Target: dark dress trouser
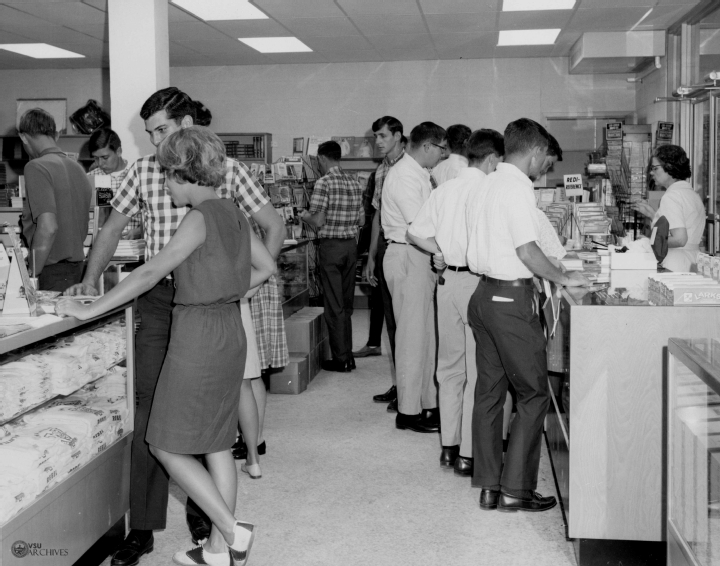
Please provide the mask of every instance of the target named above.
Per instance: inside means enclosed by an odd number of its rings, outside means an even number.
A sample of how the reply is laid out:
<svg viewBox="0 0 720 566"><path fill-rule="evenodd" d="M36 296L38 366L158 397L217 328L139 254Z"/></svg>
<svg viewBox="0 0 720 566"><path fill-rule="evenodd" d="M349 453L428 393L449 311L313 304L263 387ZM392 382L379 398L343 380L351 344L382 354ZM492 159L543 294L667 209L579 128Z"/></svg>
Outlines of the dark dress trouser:
<svg viewBox="0 0 720 566"><path fill-rule="evenodd" d="M468 318L476 340L476 360L478 373L472 424L474 468L472 485L476 487L496 488L500 486L514 490L535 490L537 482L543 424L550 402L547 374L546 343L535 306L534 287L501 287L481 280L469 303ZM502 438L503 408L509 383L514 388L517 396L517 413L512 425L504 467L502 463L503 442Z"/></svg>
<svg viewBox="0 0 720 566"><path fill-rule="evenodd" d="M136 336L136 408L131 456L130 511L130 528L144 530L165 529L166 523L168 496L168 476L157 460L149 453L149 445L144 441L154 393L169 343L174 291L174 287L162 282L138 299L138 310L141 317L141 323Z"/></svg>
<svg viewBox="0 0 720 566"><path fill-rule="evenodd" d="M386 325L390 344L393 361L395 360L395 342L396 324L392 304L392 298L385 279L383 267L383 261L387 245L387 241L382 234L379 235L375 267L375 275L378 281L378 285L372 288L371 301L370 326L368 345L373 346L380 346L383 321L384 319Z"/></svg>
<svg viewBox="0 0 720 566"><path fill-rule="evenodd" d="M357 255L355 238L340 239L336 238L323 238L318 240L319 246L319 274L323 290L324 316L328 329L331 350L333 359L348 362L352 357L352 329L351 320L353 309Z"/></svg>

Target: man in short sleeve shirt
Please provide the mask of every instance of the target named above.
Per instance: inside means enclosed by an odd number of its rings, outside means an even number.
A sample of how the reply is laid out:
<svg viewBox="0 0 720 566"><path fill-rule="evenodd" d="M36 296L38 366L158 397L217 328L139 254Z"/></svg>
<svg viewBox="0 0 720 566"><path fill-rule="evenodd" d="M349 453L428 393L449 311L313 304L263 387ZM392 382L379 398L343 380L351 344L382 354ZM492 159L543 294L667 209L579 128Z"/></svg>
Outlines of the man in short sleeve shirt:
<svg viewBox="0 0 720 566"><path fill-rule="evenodd" d="M481 487L480 508L488 510L499 508L504 511L545 511L557 505L554 497L543 497L535 492L540 454L542 426L549 403L545 338L540 325L533 275L566 285L585 285L589 282L579 273L564 274L548 260L537 245L539 237L537 212L531 176L537 176L545 161L548 139L546 130L534 121L523 118L508 125L504 134L505 160L468 199L466 214L469 235L467 259L469 268L480 275L480 282L469 303L468 317L477 345L476 363L478 372L473 419L474 486ZM503 467L502 411L509 383L516 391L517 415L513 422L507 452Z"/></svg>
<svg viewBox="0 0 720 566"><path fill-rule="evenodd" d="M433 301L436 277L432 269L430 254L406 241L406 232L432 191L429 170L437 164L447 149L445 129L431 122L424 122L412 129L409 145L404 156L389 172L383 188L381 211L382 226L389 243L383 263L384 272L392 298L393 308L397 326L395 355L398 403L397 428L429 433L438 431L437 392L434 379L436 340Z"/></svg>
<svg viewBox="0 0 720 566"><path fill-rule="evenodd" d="M479 189L486 175L494 171L504 154L503 135L493 130L482 129L472 133L467 142L468 167L461 169L457 177L445 182L433 191L408 229L409 240L434 256L436 267L440 259L446 266L437 289L437 313L438 347L437 374L442 446L440 458L440 466L453 467L456 475L472 476L472 417L476 379L475 354L475 341L467 319L469 301L480 280L467 266L467 228L465 214L465 204L470 194Z"/></svg>
<svg viewBox="0 0 720 566"><path fill-rule="evenodd" d="M468 167L468 160L466 152L465 144L472 132L470 128L463 124L455 124L447 128L447 142L451 153L433 169L432 174L438 186L458 176L460 171Z"/></svg>
<svg viewBox="0 0 720 566"><path fill-rule="evenodd" d="M21 222L23 235L30 252L29 263L31 276L39 277L39 288L43 290L62 291L70 285L78 283L82 276L84 257L84 241L87 237L92 187L81 165L69 158L56 144L57 132L54 118L44 110L37 108L26 111L21 118L18 128L19 135L32 159L24 168L27 197L24 204Z"/></svg>
<svg viewBox="0 0 720 566"><path fill-rule="evenodd" d="M137 401L132 448L130 490L130 532L113 557L111 566L129 566L137 564L141 556L153 549L153 530L165 528L168 497L168 479L163 469L149 451L144 438L155 389L169 341L174 283L169 276L137 300L141 323L136 336L136 393ZM134 215L141 214L147 247L146 260L152 258L169 242L189 208L174 207L165 186L165 176L154 154L139 159L131 166L112 202L113 209L92 249L83 283L68 290L68 294L97 294L98 280L115 250L123 230ZM227 158L225 183L216 190L220 198L232 198L238 206L266 231L264 243L274 258L278 256L285 234L284 224L268 200L262 188L252 178L245 165ZM198 103L174 86L155 92L144 104L140 113L153 145L158 146L168 135L182 128L192 126L197 116Z"/></svg>
<svg viewBox="0 0 720 566"><path fill-rule="evenodd" d="M328 328L332 359L322 362L323 370L345 372L356 368L352 353L352 327L351 318L353 309L357 255L356 239L359 225L364 224L364 212L362 206L362 189L357 181L342 171L339 165L342 150L337 142L327 141L318 147L318 162L325 175L316 182L308 210L301 215L302 220L317 230L319 251L318 256L320 281L323 289L324 315Z"/></svg>

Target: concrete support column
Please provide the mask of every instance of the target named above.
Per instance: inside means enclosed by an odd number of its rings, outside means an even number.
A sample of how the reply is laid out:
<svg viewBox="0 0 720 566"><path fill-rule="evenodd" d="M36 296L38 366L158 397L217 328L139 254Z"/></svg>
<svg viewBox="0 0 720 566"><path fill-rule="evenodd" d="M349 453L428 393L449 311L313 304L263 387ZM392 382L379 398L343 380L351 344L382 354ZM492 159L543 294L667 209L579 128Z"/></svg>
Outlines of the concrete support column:
<svg viewBox="0 0 720 566"><path fill-rule="evenodd" d="M121 138L124 158L132 161L144 155L154 153L154 149L144 129L144 124L139 115L143 102L154 92L169 85L168 0L108 0L109 26L110 88L112 126Z"/></svg>

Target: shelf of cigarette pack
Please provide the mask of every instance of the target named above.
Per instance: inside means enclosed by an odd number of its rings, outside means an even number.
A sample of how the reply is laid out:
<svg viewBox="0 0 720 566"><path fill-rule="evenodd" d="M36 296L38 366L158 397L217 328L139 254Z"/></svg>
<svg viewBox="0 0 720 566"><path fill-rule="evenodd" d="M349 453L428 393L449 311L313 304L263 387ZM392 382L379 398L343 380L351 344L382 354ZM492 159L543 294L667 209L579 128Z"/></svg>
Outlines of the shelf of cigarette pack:
<svg viewBox="0 0 720 566"><path fill-rule="evenodd" d="M61 318L48 324L34 328L0 339L0 354L4 354L9 352L74 329L100 322L105 323L113 321L123 317L119 316L112 319L107 318L111 314L121 314L130 305L126 305L114 309L99 317L84 321L79 320L73 317ZM14 319L23 318L23 321L32 321L33 317L10 317Z"/></svg>
<svg viewBox="0 0 720 566"><path fill-rule="evenodd" d="M110 365L102 375L92 378L85 382L78 385L76 388L74 385L72 390L64 393L59 392L37 403L21 409L21 410L9 417L4 419L0 418L0 426L5 425L32 411L42 408L60 397L65 397L72 394L81 388L107 376L110 370L126 362L126 358L124 356L122 359L117 361Z"/></svg>
<svg viewBox="0 0 720 566"><path fill-rule="evenodd" d="M120 490L123 475L129 472L129 460L124 453L129 451L133 433L131 429L124 434L76 470L66 476L51 488L37 496L32 502L0 526L0 541L7 541L8 535L32 521L40 525L34 525L43 539L43 547L50 547L50 541L45 542L47 538L60 536L61 542L65 528L57 528L71 517L84 523L93 522L92 514L93 510L82 505L88 502L81 481L90 480L90 475L102 470L102 476L109 477L108 486L116 485L117 490ZM66 503L57 500L68 492L72 492L70 499L78 509L72 514L57 513L57 508L65 507ZM13 564L8 559L6 563L5 547L0 557L0 565ZM101 524L107 520L106 516L95 517L94 522ZM61 560L52 563L47 556L43 556L44 564L59 564ZM24 564L34 564L26 557L16 562ZM61 543L57 547L67 549L70 543ZM77 560L77 556L70 564Z"/></svg>

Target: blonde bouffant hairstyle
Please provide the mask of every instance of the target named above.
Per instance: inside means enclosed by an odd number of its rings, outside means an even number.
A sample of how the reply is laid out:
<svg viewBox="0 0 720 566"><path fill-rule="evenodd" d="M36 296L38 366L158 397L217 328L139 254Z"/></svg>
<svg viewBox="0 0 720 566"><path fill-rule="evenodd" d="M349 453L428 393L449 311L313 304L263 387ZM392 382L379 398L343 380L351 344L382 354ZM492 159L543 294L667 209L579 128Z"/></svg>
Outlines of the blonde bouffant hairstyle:
<svg viewBox="0 0 720 566"><path fill-rule="evenodd" d="M176 131L163 140L157 151L157 160L167 175L172 176L177 180L208 187L216 188L223 183L226 171L226 157L225 146L218 136L204 126L191 126Z"/></svg>

